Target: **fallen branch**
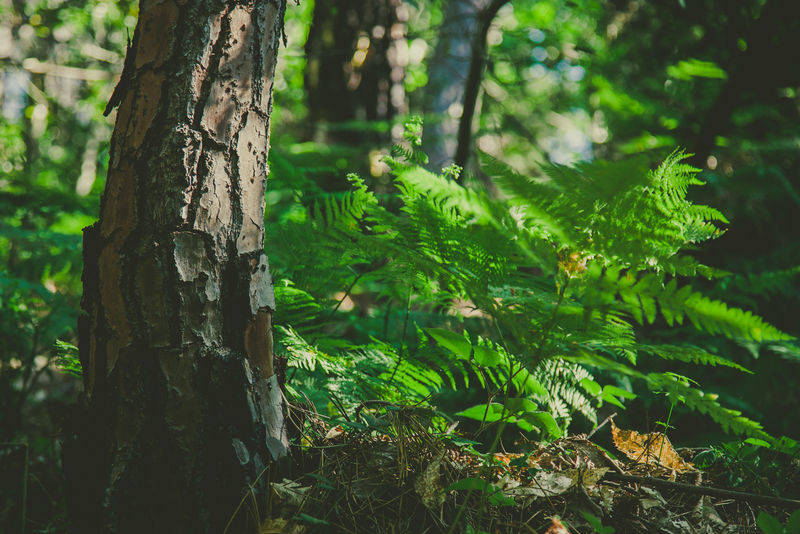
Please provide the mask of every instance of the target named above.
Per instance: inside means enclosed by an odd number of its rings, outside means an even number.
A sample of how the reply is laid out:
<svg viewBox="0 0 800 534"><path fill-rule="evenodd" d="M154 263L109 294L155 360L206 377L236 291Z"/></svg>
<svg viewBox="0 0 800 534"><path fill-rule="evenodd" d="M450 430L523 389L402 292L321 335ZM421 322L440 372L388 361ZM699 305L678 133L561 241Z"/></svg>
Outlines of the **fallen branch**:
<svg viewBox="0 0 800 534"><path fill-rule="evenodd" d="M623 482L637 483L649 486L661 487L674 489L688 493L707 495L712 497L729 498L737 500L785 508L800 508L800 500L789 499L748 493L703 486L674 482L658 478L622 474L610 470L604 477L605 479Z"/></svg>

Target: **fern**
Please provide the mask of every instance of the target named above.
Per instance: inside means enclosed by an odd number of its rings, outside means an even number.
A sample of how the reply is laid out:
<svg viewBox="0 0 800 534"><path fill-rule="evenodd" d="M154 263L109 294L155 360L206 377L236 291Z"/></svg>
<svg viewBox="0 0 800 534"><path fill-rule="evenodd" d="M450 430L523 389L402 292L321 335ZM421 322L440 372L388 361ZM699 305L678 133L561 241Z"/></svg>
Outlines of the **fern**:
<svg viewBox="0 0 800 534"><path fill-rule="evenodd" d="M722 334L731 338L743 338L761 342L789 340L793 338L765 322L751 312L728 306L722 302L710 299L697 292L689 284L680 286L676 277L665 283L663 273L622 271L615 267L604 269L596 264L583 281L585 288L585 300L595 306L615 303L615 295L622 300L627 311L641 324L645 322L652 324L656 319L658 309L669 326L683 323L685 316L698 328L712 334Z"/></svg>
<svg viewBox="0 0 800 534"><path fill-rule="evenodd" d="M594 424L597 424L597 412L591 401L579 387L582 381L593 378L586 368L578 364L557 358L544 360L537 368L533 374L536 380L543 385L546 393L534 396L535 399L547 405L551 413L561 424L563 428L567 428L572 420L573 415L576 411L581 414Z"/></svg>
<svg viewBox="0 0 800 534"><path fill-rule="evenodd" d="M748 343L766 343L792 352L792 338L752 313L706 296L690 283L697 276L725 281L728 274L703 265L685 252L721 234L727 221L717 210L687 201L689 188L700 185L696 169L683 163L686 154L676 151L654 170L647 170L641 160L584 163L574 167L547 165L541 177L527 177L484 154L484 169L504 195L500 200L456 182L457 168L438 175L421 168L420 122L407 124L405 145L396 147L387 161L395 177L393 195L375 196L360 177L349 176L351 191L307 198L304 215L288 218L272 233L273 249L287 251L274 261L279 275L293 283L276 293L294 330L285 325L279 337L302 384L331 389L351 403L363 398L424 399L443 388L482 386L492 398L521 399L538 415L543 408L566 428L576 413L596 424L596 409L603 401L618 404L632 394L611 384L600 386L594 376L636 380L652 391L710 416L728 431L763 437L763 429L671 372L649 373L639 370L644 359L723 367L747 373L745 366L696 346L648 341L648 325L686 327ZM339 309L346 297L359 293L369 301L358 317ZM476 311L466 316L457 303L468 303Z"/></svg>
<svg viewBox="0 0 800 534"><path fill-rule="evenodd" d="M745 373L752 374L750 370L730 360L708 352L700 348L691 346L661 345L652 345L640 344L636 346L639 351L657 356L665 360L672 360L695 364L699 365L728 367Z"/></svg>
<svg viewBox="0 0 800 534"><path fill-rule="evenodd" d="M649 386L652 390L664 392L672 402L684 404L689 408L708 415L722 427L724 431L756 438L772 440L770 436L764 431L762 425L744 416L738 411L723 407L718 401L718 395L704 392L696 388L691 387L687 379L678 375L660 374L654 373L647 376Z"/></svg>

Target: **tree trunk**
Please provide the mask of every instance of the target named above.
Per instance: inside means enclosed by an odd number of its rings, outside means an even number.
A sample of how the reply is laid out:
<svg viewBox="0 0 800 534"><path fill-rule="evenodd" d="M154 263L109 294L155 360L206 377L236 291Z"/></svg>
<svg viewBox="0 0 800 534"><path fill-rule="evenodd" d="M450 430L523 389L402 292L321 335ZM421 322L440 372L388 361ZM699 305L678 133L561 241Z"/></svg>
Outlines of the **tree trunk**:
<svg viewBox="0 0 800 534"><path fill-rule="evenodd" d="M486 39L489 28L498 10L509 0L448 0L437 46L429 64L429 82L426 92L427 108L423 147L429 157L428 169L438 173L442 168L454 163L463 168L467 166L472 149L472 129L475 110L486 61Z"/></svg>
<svg viewBox="0 0 800 534"><path fill-rule="evenodd" d="M273 76L282 29L285 0L141 0L139 18L120 82L108 107L120 104L112 139L109 169L99 222L84 231L83 314L79 322L80 357L84 372L84 394L64 447L65 472L71 488L69 504L75 532L138 533L222 532L252 484L252 499L235 518L229 532L243 532L253 527L270 470L287 452L281 393L273 363L271 321L275 305L267 257L263 253L263 220Z"/></svg>
<svg viewBox="0 0 800 534"><path fill-rule="evenodd" d="M425 92L426 108L423 139L423 149L429 157L429 169L435 173L453 163L457 145L457 136L463 105L466 80L468 75L472 53L472 47L477 30L479 14L485 7L489 0L446 0L445 11L436 46L428 65L429 80Z"/></svg>
<svg viewBox="0 0 800 534"><path fill-rule="evenodd" d="M308 60L304 81L306 90L310 123L315 126L332 126L337 129L328 138L335 141L353 144L377 141L376 134L341 124L353 121L374 121L391 119L396 113L405 111L405 95L403 83L405 65L397 44L405 38L405 15L406 11L399 0L320 0L315 3L312 22L305 48Z"/></svg>

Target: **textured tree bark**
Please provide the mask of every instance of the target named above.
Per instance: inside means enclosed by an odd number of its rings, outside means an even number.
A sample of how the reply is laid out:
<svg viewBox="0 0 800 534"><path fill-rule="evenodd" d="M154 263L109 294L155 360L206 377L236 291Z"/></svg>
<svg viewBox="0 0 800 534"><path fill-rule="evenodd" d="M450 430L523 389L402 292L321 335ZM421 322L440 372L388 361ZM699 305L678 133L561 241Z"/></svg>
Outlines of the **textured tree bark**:
<svg viewBox="0 0 800 534"><path fill-rule="evenodd" d="M222 532L252 484L255 498L263 495L270 468L287 453L280 387L273 369L271 322L275 305L267 257L263 252L263 222L273 78L286 0L141 0L139 21L129 50L124 73L109 106L119 105L99 223L85 229L83 315L79 322L81 362L84 370L84 397L64 446L65 473L71 487L69 504L76 532L131 533L154 532ZM258 506L248 505L234 520L229 532L244 532L256 524L252 513Z"/></svg>

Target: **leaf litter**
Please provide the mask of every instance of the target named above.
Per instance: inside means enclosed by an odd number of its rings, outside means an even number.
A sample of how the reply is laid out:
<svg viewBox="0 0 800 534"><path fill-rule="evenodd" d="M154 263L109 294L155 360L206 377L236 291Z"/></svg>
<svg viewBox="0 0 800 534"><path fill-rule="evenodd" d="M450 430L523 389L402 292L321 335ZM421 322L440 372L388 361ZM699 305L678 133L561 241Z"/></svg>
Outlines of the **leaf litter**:
<svg viewBox="0 0 800 534"><path fill-rule="evenodd" d="M429 431L429 422L419 410L399 407L386 411L380 431L363 424L326 425L314 411L307 414L302 444L293 450L294 476L272 483L267 519L262 522L259 534L362 533L512 533L523 532L553 534L580 533L715 533L760 532L755 521L761 511L785 520L793 510L800 509L800 500L783 499L759 502L758 496L717 489L690 460L698 450L676 450L663 434L620 429L611 421L611 439L624 460L618 459L583 435L566 437L547 444L530 442L528 452L483 454L476 452L463 437Z"/></svg>

